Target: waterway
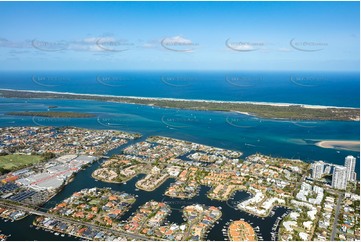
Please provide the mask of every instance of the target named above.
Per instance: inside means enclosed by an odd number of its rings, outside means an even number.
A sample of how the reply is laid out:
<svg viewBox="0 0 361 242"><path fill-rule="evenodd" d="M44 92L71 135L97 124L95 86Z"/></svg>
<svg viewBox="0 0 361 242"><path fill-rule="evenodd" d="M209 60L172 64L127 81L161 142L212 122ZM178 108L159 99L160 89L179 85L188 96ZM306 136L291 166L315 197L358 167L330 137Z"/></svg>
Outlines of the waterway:
<svg viewBox="0 0 361 242"><path fill-rule="evenodd" d="M243 152L242 158L257 152L278 157L297 158L309 162L320 160L336 164L344 164L344 159L348 154L357 157L356 171L359 179L360 168L359 163L359 150L355 151L338 149L326 149L318 147L314 144L321 140L360 140L360 122L330 121L298 121L262 119L237 113L195 111L191 110L181 110L138 105L92 101L68 100L0 98L0 127L19 126L73 126L94 129L110 129L141 133L144 139L155 134ZM183 223L180 210L182 206L197 203L222 207L222 219L210 230L207 240L223 240L222 228L231 220L236 220L242 218L246 221L251 222L254 227L259 226L261 234L266 241L271 239L270 233L273 225L277 218L288 210L281 208L276 209L274 216L262 219L234 209L234 202L245 199L249 194L242 192L237 192L233 200L226 202L213 201L207 198L206 194L209 188L201 187L199 195L190 200L171 199L163 195L166 189L174 180L170 179L153 192L137 191L134 185L143 175L138 176L124 184L114 184L97 181L91 177L92 172L101 165L97 162L76 175L73 181L47 203L43 206L49 208L81 189L95 187L109 187L118 191L124 191L138 196L135 205L120 219L125 219L141 205L150 199L167 201L173 208L171 215L167 218L170 222ZM0 220L0 229L6 234L13 234L8 240L67 240L71 238L57 236L44 231L29 227L32 223L34 216L30 216L20 221L6 223ZM5 113L12 111L48 111L50 106L57 106L54 110L59 111L86 112L96 114L95 118L75 119L12 116ZM109 155L119 153L124 146L110 152Z"/></svg>
<svg viewBox="0 0 361 242"><path fill-rule="evenodd" d="M92 172L97 169L104 160L100 160L77 174L72 182L65 186L63 190L46 203L43 208L49 209L71 195L75 192L85 188L100 187L109 187L116 191L123 191L135 195L137 200L132 206L119 220L125 220L135 212L141 205L150 200L162 201L171 206L172 210L171 214L167 218L167 222L173 222L180 224L184 222L182 215L182 208L189 205L198 203L222 208L222 216L210 231L206 238L208 240L225 240L226 238L222 231L228 221L242 219L251 223L253 227L260 226L260 234L264 240L271 240L271 234L272 227L278 217L288 211L284 208L276 208L273 216L262 218L237 210L235 205L237 201L247 199L250 195L249 193L238 191L234 194L233 198L224 202L208 199L207 194L210 188L205 186L201 186L199 194L191 199L180 199L164 196L165 191L175 179L168 179L154 191L150 192L140 190L135 187L135 183L144 177L144 174L138 175L130 180L125 184L122 183L118 184L102 182L91 177ZM0 219L0 227L3 233L13 235L7 239L10 240L77 240L77 238L65 236L66 237L56 236L49 232L42 230L38 230L30 226L36 216L29 216L22 220L13 222L5 222ZM142 138L131 142L109 152L108 156L119 153L123 148L127 146L145 139L147 137Z"/></svg>

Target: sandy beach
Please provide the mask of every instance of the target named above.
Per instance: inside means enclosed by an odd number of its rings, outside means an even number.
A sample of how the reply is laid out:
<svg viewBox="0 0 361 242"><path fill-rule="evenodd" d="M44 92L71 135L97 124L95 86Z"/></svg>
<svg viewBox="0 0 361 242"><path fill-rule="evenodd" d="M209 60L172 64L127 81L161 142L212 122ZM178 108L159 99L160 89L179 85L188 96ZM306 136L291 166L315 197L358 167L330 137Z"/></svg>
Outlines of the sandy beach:
<svg viewBox="0 0 361 242"><path fill-rule="evenodd" d="M321 141L316 143L315 145L322 148L336 149L340 150L359 151L360 151L360 141L356 141L338 140L328 140L324 141Z"/></svg>

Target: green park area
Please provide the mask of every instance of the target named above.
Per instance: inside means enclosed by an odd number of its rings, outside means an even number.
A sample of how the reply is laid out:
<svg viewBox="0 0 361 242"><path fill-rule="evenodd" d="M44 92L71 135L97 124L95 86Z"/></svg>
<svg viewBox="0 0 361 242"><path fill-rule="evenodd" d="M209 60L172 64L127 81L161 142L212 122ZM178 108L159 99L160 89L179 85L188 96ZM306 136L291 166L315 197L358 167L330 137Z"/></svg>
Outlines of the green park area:
<svg viewBox="0 0 361 242"><path fill-rule="evenodd" d="M0 173L3 173L11 171L20 169L40 162L44 159L41 155L26 155L16 154L12 154L10 155L0 156Z"/></svg>

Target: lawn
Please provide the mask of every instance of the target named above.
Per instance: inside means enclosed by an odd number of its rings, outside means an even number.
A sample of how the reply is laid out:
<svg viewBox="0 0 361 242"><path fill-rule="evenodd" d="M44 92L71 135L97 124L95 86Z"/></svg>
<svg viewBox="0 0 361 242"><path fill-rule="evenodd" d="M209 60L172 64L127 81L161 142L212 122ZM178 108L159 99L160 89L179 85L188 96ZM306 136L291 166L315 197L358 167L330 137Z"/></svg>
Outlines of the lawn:
<svg viewBox="0 0 361 242"><path fill-rule="evenodd" d="M23 168L27 166L29 166L33 164L38 163L43 159L40 155L23 155L11 154L13 155L0 156L0 169L5 169L3 170L11 171Z"/></svg>
<svg viewBox="0 0 361 242"><path fill-rule="evenodd" d="M101 202L100 201L99 199L94 199L90 201L89 204L92 205L97 205Z"/></svg>

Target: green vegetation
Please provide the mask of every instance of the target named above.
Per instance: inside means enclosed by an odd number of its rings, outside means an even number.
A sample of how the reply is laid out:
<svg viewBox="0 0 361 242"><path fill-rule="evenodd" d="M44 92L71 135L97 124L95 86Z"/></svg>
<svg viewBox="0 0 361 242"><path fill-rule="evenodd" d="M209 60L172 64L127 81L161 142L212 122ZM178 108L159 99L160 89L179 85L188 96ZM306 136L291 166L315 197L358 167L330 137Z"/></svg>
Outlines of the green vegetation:
<svg viewBox="0 0 361 242"><path fill-rule="evenodd" d="M126 103L157 106L168 108L173 108L195 110L215 111L238 112L245 112L263 118L296 120L342 120L346 121L359 120L360 110L355 108L306 108L300 105L280 106L275 106L264 104L240 103L235 102L231 103L227 102L223 103L216 102L190 101L163 99L122 97L101 96L54 93L43 93L27 91L0 90L0 96L7 98L32 98L55 99L66 99L89 100Z"/></svg>
<svg viewBox="0 0 361 242"><path fill-rule="evenodd" d="M94 199L90 201L89 204L92 205L99 205L101 201L99 200L101 199Z"/></svg>
<svg viewBox="0 0 361 242"><path fill-rule="evenodd" d="M50 152L46 152L41 155L41 156L44 161L49 160L56 157L56 155L54 153Z"/></svg>
<svg viewBox="0 0 361 242"><path fill-rule="evenodd" d="M40 162L43 161L43 157L39 155L28 155L12 154L10 155L0 156L0 173L6 173L15 170L21 169L26 167Z"/></svg>
<svg viewBox="0 0 361 242"><path fill-rule="evenodd" d="M67 112L39 112L27 111L25 112L10 112L6 113L6 115L19 116L36 116L40 117L59 118L87 118L94 117L97 115L87 113L83 113Z"/></svg>

